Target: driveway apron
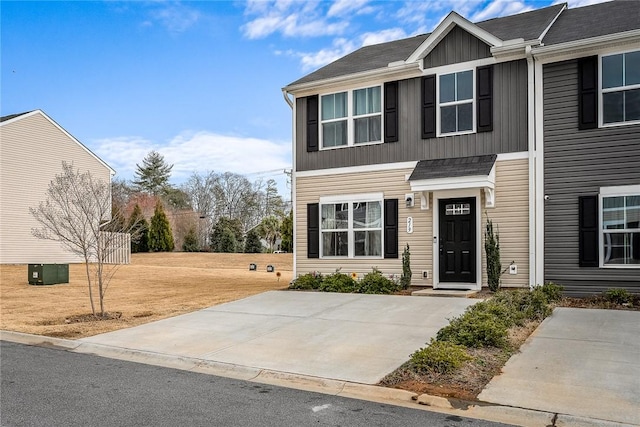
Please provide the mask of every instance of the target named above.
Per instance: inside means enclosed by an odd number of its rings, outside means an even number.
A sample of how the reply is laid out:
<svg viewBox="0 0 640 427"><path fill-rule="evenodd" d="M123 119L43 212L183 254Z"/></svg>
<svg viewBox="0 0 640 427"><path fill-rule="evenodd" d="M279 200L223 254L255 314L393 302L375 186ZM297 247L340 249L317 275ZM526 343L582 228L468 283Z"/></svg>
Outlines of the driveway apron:
<svg viewBox="0 0 640 427"><path fill-rule="evenodd" d="M522 407L635 425L640 425L640 312L628 311L557 308L551 317L547 318L521 348L521 352L512 357L505 366L501 375L495 377L478 397L483 401L518 407Z"/></svg>
<svg viewBox="0 0 640 427"><path fill-rule="evenodd" d="M463 313L465 309L480 300L463 298L419 297L272 291L233 302L123 330L92 336L77 341L176 356L196 358L262 369L368 384L374 384L406 361L411 353L425 345L450 319Z"/></svg>

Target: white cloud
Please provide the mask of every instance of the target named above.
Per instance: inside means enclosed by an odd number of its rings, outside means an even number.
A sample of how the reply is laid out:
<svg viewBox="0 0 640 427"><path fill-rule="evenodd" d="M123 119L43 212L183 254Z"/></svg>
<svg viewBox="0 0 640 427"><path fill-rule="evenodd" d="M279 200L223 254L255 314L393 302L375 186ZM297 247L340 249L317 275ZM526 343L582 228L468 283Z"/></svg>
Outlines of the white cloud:
<svg viewBox="0 0 640 427"><path fill-rule="evenodd" d="M291 148L289 142L276 142L262 139L218 134L206 131L184 132L165 144L158 144L141 137L122 137L97 140L91 144L92 150L101 158L117 171L117 176L126 179L133 179L136 166L152 150L156 150L163 155L167 163L174 165L172 172L172 182L177 183L185 182L193 172L215 171L220 172L232 172L242 174L250 174L270 170L291 168Z"/></svg>
<svg viewBox="0 0 640 427"><path fill-rule="evenodd" d="M383 43L386 42L406 38L407 36L406 32L400 28L393 28L375 32L371 32L363 34L359 37L361 41L361 46L365 46Z"/></svg>
<svg viewBox="0 0 640 427"><path fill-rule="evenodd" d="M364 9L367 4L370 0L336 0L331 6L328 11L327 14L328 17L339 16L343 16L348 13L356 11L356 13ZM366 8L367 10L371 10L371 8Z"/></svg>
<svg viewBox="0 0 640 427"><path fill-rule="evenodd" d="M245 15L254 17L240 28L248 39L256 39L263 38L275 33L280 33L287 37L311 37L342 34L348 26L349 22L341 19L333 20L324 15L323 4L318 2L305 2L285 0L276 1L250 1L245 8Z"/></svg>
<svg viewBox="0 0 640 427"><path fill-rule="evenodd" d="M482 0L469 0L465 1L453 0L443 0L441 1L424 1L420 2L414 1L406 1L403 5L395 14L396 19L402 24L415 25L423 32L427 32L431 31L453 10L464 17L468 17L479 5Z"/></svg>
<svg viewBox="0 0 640 427"><path fill-rule="evenodd" d="M470 19L473 22L478 22L493 18L516 14L528 11L533 10L533 7L526 5L523 1L505 0L493 0L483 9L472 15Z"/></svg>
<svg viewBox="0 0 640 427"><path fill-rule="evenodd" d="M591 5L605 2L611 0L566 0L567 3L569 8L573 8ZM556 4L565 2L565 0L560 1L560 0L557 1L553 3Z"/></svg>
<svg viewBox="0 0 640 427"><path fill-rule="evenodd" d="M179 2L173 2L171 3L159 3L160 6L150 11L151 21L145 21L143 25L148 26L153 21L157 22L173 33L177 33L184 32L196 23L200 18L200 12Z"/></svg>

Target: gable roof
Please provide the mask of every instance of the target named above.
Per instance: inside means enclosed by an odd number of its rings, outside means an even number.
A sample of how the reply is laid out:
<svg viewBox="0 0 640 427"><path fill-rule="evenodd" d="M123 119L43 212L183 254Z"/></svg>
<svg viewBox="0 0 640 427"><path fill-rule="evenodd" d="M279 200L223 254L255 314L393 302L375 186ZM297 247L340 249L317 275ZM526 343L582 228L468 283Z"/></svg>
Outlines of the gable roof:
<svg viewBox="0 0 640 427"><path fill-rule="evenodd" d="M38 109L28 112L4 116L0 118L0 126L4 126L34 115L40 115L43 117L63 133L70 139L77 144L106 168L108 169L111 175L115 175L116 172L105 162L72 135L68 132L41 110Z"/></svg>
<svg viewBox="0 0 640 427"><path fill-rule="evenodd" d="M489 38L496 42L517 39L531 40L542 36L550 24L565 6L565 3L505 17L492 19L474 24L454 12L450 13L440 25L431 33L374 45L365 46L287 85L289 87L311 82L325 80L372 70L388 68L390 63L404 61L413 56L420 56L417 52L429 37L440 31L446 35L452 23L467 26L476 27L478 33L490 33L484 38ZM435 43L439 42L442 37L436 37Z"/></svg>
<svg viewBox="0 0 640 427"><path fill-rule="evenodd" d="M623 1L619 0L566 10L562 13L543 39L545 45L557 44L639 29L640 25L640 1Z"/></svg>
<svg viewBox="0 0 640 427"><path fill-rule="evenodd" d="M287 85L292 86L309 82L328 79L335 77L352 74L365 71L373 70L387 67L390 62L403 61L427 38L428 34L424 34L413 37L374 45L365 46Z"/></svg>
<svg viewBox="0 0 640 427"><path fill-rule="evenodd" d="M503 40L511 40L521 38L525 40L534 40L540 38L548 27L563 9L566 5L564 2L553 6L499 18L495 18L476 23L477 26Z"/></svg>
<svg viewBox="0 0 640 427"><path fill-rule="evenodd" d="M10 120L17 117L30 113L32 111L28 111L28 112L19 113L0 117L0 123L6 121Z"/></svg>

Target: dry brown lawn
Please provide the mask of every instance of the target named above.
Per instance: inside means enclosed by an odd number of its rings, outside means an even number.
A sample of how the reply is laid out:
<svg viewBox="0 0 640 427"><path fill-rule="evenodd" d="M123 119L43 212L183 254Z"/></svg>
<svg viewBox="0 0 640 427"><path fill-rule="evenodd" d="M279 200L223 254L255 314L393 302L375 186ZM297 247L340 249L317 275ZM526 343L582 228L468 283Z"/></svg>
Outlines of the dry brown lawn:
<svg viewBox="0 0 640 427"><path fill-rule="evenodd" d="M42 286L28 285L27 265L0 265L0 329L43 335L68 338L78 338L129 327L239 299L270 290L285 289L292 278L292 254L226 254L204 253L149 253L145 254L133 254L131 264L120 267L110 284L105 297L105 310L112 314L122 314L119 318L109 320L78 322L73 319L91 312L84 264L70 264L70 284ZM281 275L279 280L276 273L266 273L266 267L270 263ZM258 271L249 271L249 263L258 264Z"/></svg>

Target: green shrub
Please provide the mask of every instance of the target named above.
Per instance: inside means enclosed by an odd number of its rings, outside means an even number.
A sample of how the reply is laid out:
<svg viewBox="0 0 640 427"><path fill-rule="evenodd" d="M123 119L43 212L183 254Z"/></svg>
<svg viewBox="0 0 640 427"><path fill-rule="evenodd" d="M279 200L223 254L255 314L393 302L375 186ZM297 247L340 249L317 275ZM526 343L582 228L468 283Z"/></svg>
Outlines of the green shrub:
<svg viewBox="0 0 640 427"><path fill-rule="evenodd" d="M508 345L507 336L508 327L505 321L486 311L480 309L478 310L468 310L461 316L453 319L448 326L441 329L437 334L437 340L450 342L468 347L494 347L503 348Z"/></svg>
<svg viewBox="0 0 640 427"><path fill-rule="evenodd" d="M541 286L541 290L546 294L549 302L559 301L562 297L562 293L564 289L563 285L559 285L552 282L547 282Z"/></svg>
<svg viewBox="0 0 640 427"><path fill-rule="evenodd" d="M522 303L521 308L527 319L532 320L542 320L551 314L552 311L547 294L543 291L541 287L537 287L526 294L527 297L523 299L523 305Z"/></svg>
<svg viewBox="0 0 640 427"><path fill-rule="evenodd" d="M420 372L448 373L462 366L467 360L473 359L466 352L464 347L450 342L440 341L436 341L432 339L428 346L413 353L410 360L416 370Z"/></svg>
<svg viewBox="0 0 640 427"><path fill-rule="evenodd" d="M354 283L354 291L358 293L369 294L389 294L397 291L399 287L396 282L387 278L378 270L374 268L372 272L366 274L361 281Z"/></svg>
<svg viewBox="0 0 640 427"><path fill-rule="evenodd" d="M604 297L606 301L616 304L626 304L630 302L632 298L631 294L627 290L620 288L611 288L604 292Z"/></svg>
<svg viewBox="0 0 640 427"><path fill-rule="evenodd" d="M354 292L355 288L355 281L348 275L340 272L336 272L323 278L319 286L318 290L325 292L330 292L349 293Z"/></svg>
<svg viewBox="0 0 640 427"><path fill-rule="evenodd" d="M290 284L289 289L300 289L305 290L318 289L322 280L322 275L318 273L308 273L298 277Z"/></svg>

